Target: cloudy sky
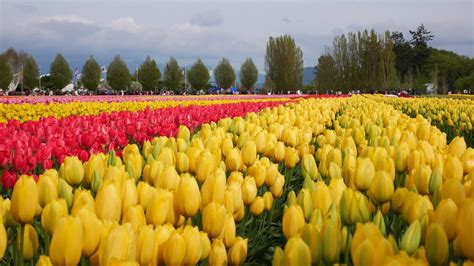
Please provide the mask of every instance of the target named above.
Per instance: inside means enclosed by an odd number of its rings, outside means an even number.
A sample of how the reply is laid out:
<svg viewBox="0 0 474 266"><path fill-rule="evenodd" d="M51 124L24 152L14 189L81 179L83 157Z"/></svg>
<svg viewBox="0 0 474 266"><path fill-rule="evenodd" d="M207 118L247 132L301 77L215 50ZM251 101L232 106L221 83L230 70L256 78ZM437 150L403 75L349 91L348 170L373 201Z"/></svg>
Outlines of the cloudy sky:
<svg viewBox="0 0 474 266"><path fill-rule="evenodd" d="M163 63L171 56L175 56L182 65L191 64L200 56L207 65L215 65L221 57L227 57L236 68L248 57L252 57L262 72L266 42L270 36L291 34L302 49L306 66L313 66L326 45L330 44L335 35L367 28L374 28L380 32L387 30L404 32L407 38L408 31L423 23L435 36L432 46L457 52L474 58L474 0L398 0L361 1L315 0L278 1L264 0L242 1L229 0L211 1L198 0L164 1L138 0L134 1L88 0L33 0L25 1L0 0L0 52L10 47L33 54L45 74L49 69L49 65L59 51L70 61L71 68L80 67L89 55L94 55L102 65L108 64L114 55L120 54L132 69L148 55Z"/></svg>

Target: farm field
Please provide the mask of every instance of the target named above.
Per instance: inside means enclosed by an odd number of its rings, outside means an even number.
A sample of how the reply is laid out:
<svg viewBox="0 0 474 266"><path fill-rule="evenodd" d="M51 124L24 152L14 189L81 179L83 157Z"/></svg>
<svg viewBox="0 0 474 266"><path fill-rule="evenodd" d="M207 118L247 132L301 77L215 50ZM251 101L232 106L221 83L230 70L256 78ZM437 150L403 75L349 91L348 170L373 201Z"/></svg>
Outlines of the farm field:
<svg viewBox="0 0 474 266"><path fill-rule="evenodd" d="M393 98L380 95L265 95L241 95L237 96L150 96L0 97L0 210L0 265L240 265L244 264L287 265L347 264L352 265L446 265L450 263L472 265L474 258L474 134L474 103L472 97L428 98Z"/></svg>

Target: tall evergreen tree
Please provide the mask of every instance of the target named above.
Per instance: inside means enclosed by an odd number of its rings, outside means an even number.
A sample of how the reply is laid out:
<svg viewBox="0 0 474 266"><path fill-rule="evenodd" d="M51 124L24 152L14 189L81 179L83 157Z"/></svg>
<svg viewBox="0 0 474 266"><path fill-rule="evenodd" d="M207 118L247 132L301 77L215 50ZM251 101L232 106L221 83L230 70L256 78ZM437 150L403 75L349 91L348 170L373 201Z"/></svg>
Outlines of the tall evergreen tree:
<svg viewBox="0 0 474 266"><path fill-rule="evenodd" d="M391 37L393 41L394 45L393 49L395 54L395 65L397 72L399 81L405 82L409 80L411 75L412 70L413 52L409 42L405 39L402 32L393 32Z"/></svg>
<svg viewBox="0 0 474 266"><path fill-rule="evenodd" d="M38 86L39 86L39 70L36 62L34 58L30 55L26 55L23 66L23 85L27 88L32 89Z"/></svg>
<svg viewBox="0 0 474 266"><path fill-rule="evenodd" d="M324 92L335 91L337 88L337 82L336 78L338 70L337 71L336 63L334 59L330 53L328 49L326 49L326 53L318 58L318 63L315 67L315 84L319 91Z"/></svg>
<svg viewBox="0 0 474 266"><path fill-rule="evenodd" d="M12 73L5 57L6 56L0 55L0 89L7 90L8 88L8 86L12 80Z"/></svg>
<svg viewBox="0 0 474 266"><path fill-rule="evenodd" d="M257 81L258 79L258 70L251 58L247 58L243 64L241 65L240 72L240 82L245 89L250 90L251 90Z"/></svg>
<svg viewBox="0 0 474 266"><path fill-rule="evenodd" d="M236 79L235 71L228 60L229 59L223 58L214 69L214 75L216 83L219 88L223 88L226 89L232 87Z"/></svg>
<svg viewBox="0 0 474 266"><path fill-rule="evenodd" d="M432 40L434 36L431 32L426 29L422 23L415 31L409 31L412 36L412 38L410 42L413 48L413 64L417 74L421 71L426 61L430 55L430 50L428 47L428 42Z"/></svg>
<svg viewBox="0 0 474 266"><path fill-rule="evenodd" d="M63 56L62 54L57 54L56 58L55 59L52 63L50 69L51 80L53 85L53 89L60 90L70 83L72 79L72 72L66 60Z"/></svg>
<svg viewBox="0 0 474 266"><path fill-rule="evenodd" d="M193 65L189 71L188 72L187 77L190 84L192 88L196 91L202 90L206 90L208 88L209 82L210 77L208 68L205 66L201 59L198 59Z"/></svg>
<svg viewBox="0 0 474 266"><path fill-rule="evenodd" d="M21 64L20 57L16 50L14 48L10 47L3 53L3 55L9 66L12 73L17 73L19 72L21 68Z"/></svg>
<svg viewBox="0 0 474 266"><path fill-rule="evenodd" d="M109 65L107 71L107 81L111 88L117 91L122 90L127 90L131 80L131 76L128 68L126 64L120 56L117 54Z"/></svg>
<svg viewBox="0 0 474 266"><path fill-rule="evenodd" d="M265 59L265 68L266 74L275 84L277 92L282 93L288 90L295 90L302 87L304 74L303 61L303 55L301 49L296 44L293 38L288 35L277 37L270 37L270 38L267 44Z"/></svg>
<svg viewBox="0 0 474 266"><path fill-rule="evenodd" d="M158 86L160 81L161 74L159 69L155 60L150 58L148 55L145 60L140 66L137 73L137 79L142 85L144 89L144 90L151 91L155 90Z"/></svg>
<svg viewBox="0 0 474 266"><path fill-rule="evenodd" d="M389 31L386 31L382 39L382 49L381 53L382 67L382 87L385 89L392 88L396 86L397 74L396 75L395 61L394 44Z"/></svg>
<svg viewBox="0 0 474 266"><path fill-rule="evenodd" d="M181 84L183 80L183 75L182 71L179 66L178 63L174 57L171 57L168 62L167 62L164 70L164 74L163 81L164 85L167 89L172 91L176 93L179 93L182 85Z"/></svg>
<svg viewBox="0 0 474 266"><path fill-rule="evenodd" d="M95 90L97 89L100 82L101 76L101 69L99 65L92 55L90 56L83 66L82 71L81 82L83 86L89 90Z"/></svg>

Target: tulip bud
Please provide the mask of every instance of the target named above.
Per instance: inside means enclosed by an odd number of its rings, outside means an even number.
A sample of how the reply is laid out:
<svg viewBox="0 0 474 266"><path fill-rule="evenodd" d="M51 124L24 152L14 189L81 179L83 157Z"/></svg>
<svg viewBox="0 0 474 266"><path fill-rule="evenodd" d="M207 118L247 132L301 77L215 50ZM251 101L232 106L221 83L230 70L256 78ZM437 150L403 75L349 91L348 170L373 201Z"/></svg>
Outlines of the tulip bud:
<svg viewBox="0 0 474 266"><path fill-rule="evenodd" d="M204 207L208 204L213 201L220 204L224 204L224 198L225 194L226 182L225 172L220 169L216 169L213 174L208 177L204 182L201 188L201 192L202 206Z"/></svg>
<svg viewBox="0 0 474 266"><path fill-rule="evenodd" d="M76 265L80 262L81 253L83 245L83 226L80 219L72 216L68 216L62 218L58 223L56 228L53 234L49 250L49 255L52 263L56 265Z"/></svg>
<svg viewBox="0 0 474 266"><path fill-rule="evenodd" d="M264 208L266 211L270 211L272 209L273 203L273 197L271 192L267 191L268 192L265 192L263 196L264 204Z"/></svg>
<svg viewBox="0 0 474 266"><path fill-rule="evenodd" d="M225 155L225 162L227 170L231 172L236 171L238 171L242 162L241 159L242 161L238 148L231 148Z"/></svg>
<svg viewBox="0 0 474 266"><path fill-rule="evenodd" d="M223 265L227 265L228 261L228 260L225 247L221 239L215 239L212 243L211 249L210 252L208 259L209 261L209 265L219 265L219 266Z"/></svg>
<svg viewBox="0 0 474 266"><path fill-rule="evenodd" d="M126 224L120 225L112 223L111 222L110 229L106 229L108 232L101 240L100 246L98 251L92 256L91 261L96 261L96 265L109 265L115 260L129 261L136 259L136 236L130 224Z"/></svg>
<svg viewBox="0 0 474 266"><path fill-rule="evenodd" d="M208 233L212 237L218 237L221 233L224 227L226 215L226 210L224 206L220 204L214 202L210 202L204 209L202 215L202 222L203 230Z"/></svg>
<svg viewBox="0 0 474 266"><path fill-rule="evenodd" d="M312 180L316 180L319 176L318 168L315 160L313 155L309 154L305 154L302 159L301 170L302 176L305 178L309 178Z"/></svg>
<svg viewBox="0 0 474 266"><path fill-rule="evenodd" d="M222 237L224 241L225 247L230 248L233 244L235 240L236 236L236 229L235 222L232 215L231 214L227 214L225 218L224 225L222 231Z"/></svg>
<svg viewBox="0 0 474 266"><path fill-rule="evenodd" d="M141 227L146 225L146 220L144 211L142 206L140 205L133 205L128 208L125 212L122 217L122 224L129 223L130 223L134 231L136 231Z"/></svg>
<svg viewBox="0 0 474 266"><path fill-rule="evenodd" d="M311 216L313 212L313 206L312 202L311 193L306 189L302 189L298 194L297 201L298 205L302 208L306 221L309 221Z"/></svg>
<svg viewBox="0 0 474 266"><path fill-rule="evenodd" d="M67 204L68 208L72 207L73 199L73 194L72 192L73 188L63 179L61 179L60 178L58 187L59 197L65 199L65 200Z"/></svg>
<svg viewBox="0 0 474 266"><path fill-rule="evenodd" d="M64 199L57 199L59 200L55 200L51 201L48 205L46 205L42 212L41 217L41 223L46 232L50 235L52 235L54 231L59 220L63 217L67 216L68 214L68 210L66 202Z"/></svg>
<svg viewBox="0 0 474 266"><path fill-rule="evenodd" d="M443 175L444 179L453 179L461 181L463 177L463 166L461 161L460 161L458 157L454 156L448 155L445 161L444 166L445 171L443 171Z"/></svg>
<svg viewBox="0 0 474 266"><path fill-rule="evenodd" d="M381 233L385 236L386 234L386 228L384 218L381 212L379 210L374 217L372 223L376 225Z"/></svg>
<svg viewBox="0 0 474 266"><path fill-rule="evenodd" d="M102 179L105 173L105 156L102 154L92 154L89 159L84 165L84 176L83 183L88 186L90 185L94 177L96 176L101 179Z"/></svg>
<svg viewBox="0 0 474 266"><path fill-rule="evenodd" d="M162 147L157 158L157 161L159 161L163 163L164 167L170 166L174 166L176 161L175 155L173 150L169 147Z"/></svg>
<svg viewBox="0 0 474 266"><path fill-rule="evenodd" d="M419 220L415 220L408 228L404 234L401 240L400 247L400 249L406 251L408 254L413 255L418 247L419 247L421 238L421 226Z"/></svg>
<svg viewBox="0 0 474 266"><path fill-rule="evenodd" d="M247 176L241 186L242 196L242 197L244 204L249 205L253 203L257 194L257 188L254 177L248 176Z"/></svg>
<svg viewBox="0 0 474 266"><path fill-rule="evenodd" d="M36 264L36 266L53 266L49 257L44 255L40 255L40 256Z"/></svg>
<svg viewBox="0 0 474 266"><path fill-rule="evenodd" d="M298 163L300 159L298 153L298 152L295 148L291 147L286 147L285 154L285 167L290 169L295 167Z"/></svg>
<svg viewBox="0 0 474 266"><path fill-rule="evenodd" d="M121 216L121 199L119 191L116 184L112 182L104 183L99 191L96 196L94 205L94 209L99 219L104 220L119 221Z"/></svg>
<svg viewBox="0 0 474 266"><path fill-rule="evenodd" d="M182 152L178 152L176 155L176 169L178 172L179 173L184 173L188 171L189 167L189 159L186 154Z"/></svg>
<svg viewBox="0 0 474 266"><path fill-rule="evenodd" d="M317 182L315 188L311 193L312 200L313 202L313 209L319 209L324 213L322 214L327 214L332 203L332 200L330 192L328 188L324 183L325 182Z"/></svg>
<svg viewBox="0 0 474 266"><path fill-rule="evenodd" d="M283 192L283 188L285 183L285 180L283 175L279 174L276 178L274 183L270 188L270 190L274 198L278 198L282 196Z"/></svg>
<svg viewBox="0 0 474 266"><path fill-rule="evenodd" d="M243 161L244 164L249 167L250 166L254 164L257 158L257 150L255 142L252 140L248 140L244 145L241 152Z"/></svg>
<svg viewBox="0 0 474 266"><path fill-rule="evenodd" d="M289 239L299 234L299 233L304 226L305 224L305 220L304 216L303 211L300 206L299 206L295 204L288 207L284 212L282 223L282 229L286 238Z"/></svg>
<svg viewBox="0 0 474 266"><path fill-rule="evenodd" d="M190 130L184 125L180 125L178 129L177 138L184 139L182 140L189 141L190 137Z"/></svg>
<svg viewBox="0 0 474 266"><path fill-rule="evenodd" d="M429 179L429 185L428 183L429 193L432 194L433 194L440 189L442 181L441 172L439 168L435 168L431 173L431 175Z"/></svg>
<svg viewBox="0 0 474 266"><path fill-rule="evenodd" d="M254 177L257 187L261 187L264 183L266 178L266 167L259 162L257 162L252 166L248 168L248 173L249 175Z"/></svg>
<svg viewBox="0 0 474 266"><path fill-rule="evenodd" d="M447 152L452 155L455 156L460 159L465 151L467 147L464 137L463 137L458 136L454 138L449 145L448 148Z"/></svg>
<svg viewBox="0 0 474 266"><path fill-rule="evenodd" d="M443 228L449 240L452 241L456 238L456 224L458 213L458 208L452 199L444 199L437 205L434 217L435 222L440 223Z"/></svg>
<svg viewBox="0 0 474 266"><path fill-rule="evenodd" d="M179 233L175 232L174 231L166 242L165 241L164 248L164 261L166 265L179 265L183 263L184 257L186 253L186 243L183 237Z"/></svg>
<svg viewBox="0 0 474 266"><path fill-rule="evenodd" d="M214 171L216 167L216 163L212 154L208 151L202 151L197 159L196 166L195 165L196 171L196 177L200 183L204 182L207 177ZM240 158L240 153L239 156Z"/></svg>
<svg viewBox="0 0 474 266"><path fill-rule="evenodd" d="M444 182L444 183L441 190L441 195L442 199L446 199L451 198L456 204L456 205L460 206L464 200L466 198L464 189L462 184L459 180L453 179L449 179Z"/></svg>
<svg viewBox="0 0 474 266"><path fill-rule="evenodd" d="M137 243L136 252L136 256L135 260L142 265L148 265L152 261L155 238L155 234L151 225L146 226L142 226L139 230L137 236L136 245Z"/></svg>
<svg viewBox="0 0 474 266"><path fill-rule="evenodd" d="M195 265L200 259L202 255L202 250L201 235L197 227L187 226L185 226L182 234L186 244L185 249L186 250L183 261L183 264L188 265Z"/></svg>
<svg viewBox="0 0 474 266"><path fill-rule="evenodd" d="M25 224L23 240L23 259L27 261L31 260L34 256L38 248L39 243L38 242L38 237L36 232L33 226L29 224ZM21 241L21 237L19 233L17 236L17 247L19 251L20 249Z"/></svg>
<svg viewBox="0 0 474 266"><path fill-rule="evenodd" d="M463 166L464 174L467 174L471 172L474 168L474 149L472 148L467 148L463 154L461 158L461 159Z"/></svg>
<svg viewBox="0 0 474 266"><path fill-rule="evenodd" d="M248 243L248 239L244 239L240 237L237 237L234 243L228 252L228 259L230 264L233 265L242 265L244 262L246 258L247 254Z"/></svg>
<svg viewBox="0 0 474 266"><path fill-rule="evenodd" d="M64 166L64 177L68 184L72 185L76 185L80 184L84 176L84 169L82 163L78 158L77 156L68 157L70 156L66 157L63 164Z"/></svg>
<svg viewBox="0 0 474 266"><path fill-rule="evenodd" d="M323 259L325 263L333 264L337 262L340 252L340 227L335 220L327 220L322 232L322 241Z"/></svg>
<svg viewBox="0 0 474 266"><path fill-rule="evenodd" d="M284 253L280 246L277 246L275 249L272 261L272 265L275 266L284 266L285 264L284 257Z"/></svg>
<svg viewBox="0 0 474 266"><path fill-rule="evenodd" d="M160 176L156 179L155 178L154 186L157 188L166 189L164 190L174 191L178 185L180 177L179 176L174 166L167 166L163 171Z"/></svg>
<svg viewBox="0 0 474 266"><path fill-rule="evenodd" d="M439 224L434 223L429 226L425 243L426 257L431 265L441 265L446 263L448 259L449 255L448 239L444 230Z"/></svg>
<svg viewBox="0 0 474 266"><path fill-rule="evenodd" d="M312 264L316 264L320 262L322 257L322 242L320 232L320 230L317 225L310 224L306 224L303 228L301 232L301 236L303 240L308 246L311 252L311 262Z"/></svg>
<svg viewBox="0 0 474 266"><path fill-rule="evenodd" d="M57 184L51 176L42 174L39 178L37 184L36 182L38 193L39 203L41 207L42 207L46 206L49 202L58 198L58 195Z"/></svg>
<svg viewBox="0 0 474 266"><path fill-rule="evenodd" d="M252 204L251 203L250 210L251 214L252 214L256 216L260 215L263 211L265 206L265 203L263 198L259 196L257 196Z"/></svg>
<svg viewBox="0 0 474 266"><path fill-rule="evenodd" d="M290 238L286 244L284 254L284 259L285 265L291 266L292 265L311 265L311 251L307 244L298 236Z"/></svg>
<svg viewBox="0 0 474 266"><path fill-rule="evenodd" d="M365 191L369 189L372 183L373 179L375 175L375 168L372 162L367 158L359 158L357 159L356 170L354 179L354 183L358 190L363 191Z"/></svg>
<svg viewBox="0 0 474 266"><path fill-rule="evenodd" d="M462 252L469 260L474 261L474 245L472 245L472 241L474 237L472 228L474 228L474 199L470 198L463 201L459 208L457 220L457 224L458 244Z"/></svg>
<svg viewBox="0 0 474 266"><path fill-rule="evenodd" d="M332 202L333 202L337 205L335 206L339 206L343 191L346 187L346 186L343 179L341 178L332 178L328 187L328 188L330 192ZM338 167L334 164L330 164L333 166Z"/></svg>
<svg viewBox="0 0 474 266"><path fill-rule="evenodd" d="M15 221L22 224L31 223L35 217L37 209L39 205L38 198L38 192L36 184L34 180L31 176L21 175L14 186L12 195L11 200L11 212Z"/></svg>
<svg viewBox="0 0 474 266"><path fill-rule="evenodd" d="M4 222L0 220L0 258L3 258L4 255L6 250L7 245L8 237L5 227L3 223Z"/></svg>
<svg viewBox="0 0 474 266"><path fill-rule="evenodd" d="M160 189L156 189L153 193L153 195L146 209L146 219L148 224L160 225L164 224L167 219L169 212L173 210L173 197L172 193L166 190Z"/></svg>
<svg viewBox="0 0 474 266"><path fill-rule="evenodd" d="M207 258L209 255L211 247L211 244L208 236L207 233L200 231L199 230L200 239L201 251L201 255L199 261L201 261Z"/></svg>
<svg viewBox="0 0 474 266"><path fill-rule="evenodd" d="M86 257L91 257L96 250L105 231L104 227L102 223L96 216L93 210L86 209L82 209L78 212L77 216L81 221L83 228L84 235L83 236L83 243L82 254Z"/></svg>
<svg viewBox="0 0 474 266"><path fill-rule="evenodd" d="M390 176L384 171L378 171L375 176L370 187L369 194L372 199L376 202L380 204L390 201L392 196L394 192L394 185L392 180Z"/></svg>

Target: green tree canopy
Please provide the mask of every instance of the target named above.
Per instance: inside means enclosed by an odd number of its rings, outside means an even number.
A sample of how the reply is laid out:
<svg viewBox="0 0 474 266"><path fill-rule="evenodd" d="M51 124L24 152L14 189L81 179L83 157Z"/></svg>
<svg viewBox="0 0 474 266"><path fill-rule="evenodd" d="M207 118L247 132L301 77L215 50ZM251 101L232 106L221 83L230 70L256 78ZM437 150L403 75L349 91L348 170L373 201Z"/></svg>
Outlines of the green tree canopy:
<svg viewBox="0 0 474 266"><path fill-rule="evenodd" d="M236 79L235 71L228 60L229 59L223 58L218 64L214 70L214 75L216 83L219 88L223 88L226 89L231 87L234 83Z"/></svg>
<svg viewBox="0 0 474 266"><path fill-rule="evenodd" d="M115 56L110 64L109 64L107 72L107 79L108 83L112 89L117 90L126 90L130 84L131 78L128 67L121 57L119 55Z"/></svg>
<svg viewBox="0 0 474 266"><path fill-rule="evenodd" d="M258 70L251 58L247 58L241 66L240 71L240 81L243 87L248 90L251 90L257 81L258 77Z"/></svg>
<svg viewBox="0 0 474 266"><path fill-rule="evenodd" d="M83 66L82 71L81 82L83 86L89 90L96 90L100 82L101 76L101 69L99 65L92 55L90 56Z"/></svg>
<svg viewBox="0 0 474 266"><path fill-rule="evenodd" d="M164 71L164 75L163 80L164 85L167 89L172 91L176 93L179 93L181 88L181 84L183 80L183 75L182 71L179 66L177 60L173 57L171 57L166 64Z"/></svg>
<svg viewBox="0 0 474 266"><path fill-rule="evenodd" d="M31 55L27 55L23 66L23 83L26 88L32 89L38 86L39 86L38 80L39 78L39 70L37 64L35 60Z"/></svg>
<svg viewBox="0 0 474 266"><path fill-rule="evenodd" d="M12 73L5 57L3 56L4 55L0 56L0 88L4 90L8 89L8 85L9 85L12 79Z"/></svg>
<svg viewBox="0 0 474 266"><path fill-rule="evenodd" d="M333 57L328 53L327 53L319 57L318 62L315 68L315 83L318 89L325 92L336 89L336 81L337 71L335 61Z"/></svg>
<svg viewBox="0 0 474 266"><path fill-rule="evenodd" d="M50 69L51 80L53 85L53 89L60 90L70 83L72 79L72 72L66 60L63 56L62 54L57 54L56 58L55 59L52 63Z"/></svg>
<svg viewBox="0 0 474 266"><path fill-rule="evenodd" d="M159 69L155 60L150 58L148 55L145 60L140 66L137 72L137 79L142 85L144 89L145 90L152 91L158 87L160 80L161 74Z"/></svg>
<svg viewBox="0 0 474 266"><path fill-rule="evenodd" d="M276 83L275 85L278 92L284 92L288 90L295 90L303 86L304 69L303 66L303 54L300 48L296 44L293 38L288 35L277 37L275 38L271 36L267 44L265 59L265 68L267 76Z"/></svg>
<svg viewBox="0 0 474 266"><path fill-rule="evenodd" d="M189 71L188 72L187 77L189 82L191 86L195 91L202 90L206 90L208 87L210 77L208 68L205 66L201 59L198 59L193 65Z"/></svg>

